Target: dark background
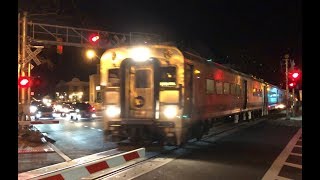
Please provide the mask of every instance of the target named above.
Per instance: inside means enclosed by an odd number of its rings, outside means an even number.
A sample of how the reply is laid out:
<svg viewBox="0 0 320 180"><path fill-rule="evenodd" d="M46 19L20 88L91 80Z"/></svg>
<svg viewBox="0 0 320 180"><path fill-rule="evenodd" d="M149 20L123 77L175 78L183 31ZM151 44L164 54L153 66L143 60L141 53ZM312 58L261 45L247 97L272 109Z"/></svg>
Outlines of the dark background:
<svg viewBox="0 0 320 180"><path fill-rule="evenodd" d="M32 21L49 24L62 25L124 33L129 32L141 32L159 34L164 40L173 42L183 49L191 49L198 52L201 56L223 64L231 64L233 68L246 73L254 75L270 83L278 85L284 81L284 70L283 55L288 52L298 68L302 69L302 7L301 0L283 0L253 1L245 0L241 1L221 0L173 1L151 1L97 0L93 1L85 0L18 0L18 12L27 11ZM62 55L56 54L56 47L48 47L40 55L53 61L51 65L43 64L34 68L31 74L43 77L47 90L60 80L70 81L73 77L77 77L84 81L89 81L89 75L95 73L98 60L88 61L84 56L84 49L71 47L65 47Z"/></svg>

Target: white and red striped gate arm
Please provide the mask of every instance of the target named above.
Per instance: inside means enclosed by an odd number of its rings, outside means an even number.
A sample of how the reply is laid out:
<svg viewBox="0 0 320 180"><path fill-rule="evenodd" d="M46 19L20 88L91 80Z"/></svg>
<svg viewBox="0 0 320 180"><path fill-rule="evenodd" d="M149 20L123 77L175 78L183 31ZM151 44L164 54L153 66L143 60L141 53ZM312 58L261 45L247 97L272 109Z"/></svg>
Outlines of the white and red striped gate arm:
<svg viewBox="0 0 320 180"><path fill-rule="evenodd" d="M122 165L130 161L145 157L145 148L140 148L135 150L123 153L113 156L104 158L97 161L82 164L78 166L61 170L60 171L50 172L42 175L38 175L37 177L32 176L32 174L28 174L28 172L19 174L18 179L46 180L70 180L81 179L81 178L89 176L100 171L106 170L109 168L113 168L117 166Z"/></svg>

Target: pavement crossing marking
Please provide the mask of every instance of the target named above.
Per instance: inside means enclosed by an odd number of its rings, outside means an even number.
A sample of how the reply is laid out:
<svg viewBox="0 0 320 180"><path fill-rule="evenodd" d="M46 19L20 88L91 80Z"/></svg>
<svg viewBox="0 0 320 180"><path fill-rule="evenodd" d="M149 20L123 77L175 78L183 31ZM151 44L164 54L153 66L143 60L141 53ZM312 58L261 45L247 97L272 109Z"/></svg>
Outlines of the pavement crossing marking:
<svg viewBox="0 0 320 180"><path fill-rule="evenodd" d="M268 170L262 179L263 180L277 179L284 178L279 176L278 175L284 165L288 165L294 167L296 167L302 169L302 165L299 166L299 165L291 163L287 163L286 160L288 158L296 144L302 133L302 129L301 127L298 131L289 142L287 145L279 155Z"/></svg>
<svg viewBox="0 0 320 180"><path fill-rule="evenodd" d="M286 162L283 164L288 166L297 168L302 169L302 165L291 163Z"/></svg>
<svg viewBox="0 0 320 180"><path fill-rule="evenodd" d="M73 160L66 155L59 149L49 142L48 141L48 145L57 153L64 159L67 161L70 161Z"/></svg>
<svg viewBox="0 0 320 180"><path fill-rule="evenodd" d="M290 153L290 155L298 156L302 157L302 154L296 153Z"/></svg>

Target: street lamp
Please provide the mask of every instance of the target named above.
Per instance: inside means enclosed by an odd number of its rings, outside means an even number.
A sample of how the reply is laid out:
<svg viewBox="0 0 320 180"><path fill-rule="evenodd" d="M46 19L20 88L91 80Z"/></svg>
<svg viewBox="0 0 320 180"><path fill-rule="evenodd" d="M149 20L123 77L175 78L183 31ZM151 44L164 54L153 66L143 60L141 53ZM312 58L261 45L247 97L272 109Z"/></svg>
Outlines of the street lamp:
<svg viewBox="0 0 320 180"><path fill-rule="evenodd" d="M86 54L87 58L92 59L95 57L97 57L96 52L94 50L90 49L86 51Z"/></svg>

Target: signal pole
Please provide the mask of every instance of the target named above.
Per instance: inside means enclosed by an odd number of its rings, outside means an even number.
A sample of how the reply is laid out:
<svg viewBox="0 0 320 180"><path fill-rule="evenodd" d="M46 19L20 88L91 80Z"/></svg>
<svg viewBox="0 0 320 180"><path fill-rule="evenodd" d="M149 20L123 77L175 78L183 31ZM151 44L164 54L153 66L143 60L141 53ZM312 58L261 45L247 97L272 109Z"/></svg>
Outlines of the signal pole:
<svg viewBox="0 0 320 180"><path fill-rule="evenodd" d="M19 28L19 42L21 37L21 42L22 43L18 43L20 48L18 49L18 53L20 53L20 57L18 67L18 77L23 76L30 76L30 66L31 64L26 62L26 50L27 40L26 36L27 30L27 12L23 12L22 23L21 32L22 30L22 36L21 36L20 35L20 26L18 26ZM19 119L17 120L21 121L26 120L26 117L29 117L29 105L30 99L29 95L30 89L23 88L19 88L18 92L20 93L18 97L19 97Z"/></svg>
<svg viewBox="0 0 320 180"><path fill-rule="evenodd" d="M288 66L289 54L285 54L284 56L285 64L285 71L286 83L285 81L286 85L286 120L290 120L289 111L289 95L288 80Z"/></svg>
<svg viewBox="0 0 320 180"><path fill-rule="evenodd" d="M292 116L295 117L295 86L296 86L295 84L292 88L292 104L291 108ZM291 61L290 62L290 66L291 64L290 71L292 71L294 70L294 66L295 66L294 60L293 60Z"/></svg>
<svg viewBox="0 0 320 180"><path fill-rule="evenodd" d="M21 67L20 63L21 59L20 48L21 39L19 38L21 38L20 33L21 33L20 26L20 13L18 13L18 80L20 76L20 71ZM20 102L20 91L18 87L18 105Z"/></svg>

